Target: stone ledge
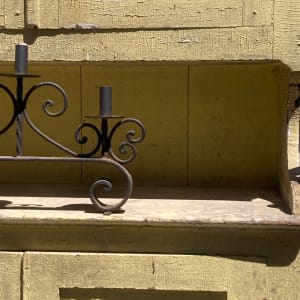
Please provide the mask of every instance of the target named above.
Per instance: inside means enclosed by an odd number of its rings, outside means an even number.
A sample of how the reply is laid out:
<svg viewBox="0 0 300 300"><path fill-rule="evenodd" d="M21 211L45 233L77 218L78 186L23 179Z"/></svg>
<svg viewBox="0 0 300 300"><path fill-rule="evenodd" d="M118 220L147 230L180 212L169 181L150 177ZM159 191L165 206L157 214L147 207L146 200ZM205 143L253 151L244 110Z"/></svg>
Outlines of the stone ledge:
<svg viewBox="0 0 300 300"><path fill-rule="evenodd" d="M118 226L127 225L154 226L200 226L217 227L222 226L229 227L250 226L256 228L264 227L298 229L300 225L300 217L291 215L287 213L277 192L271 189L213 188L185 187L135 187L133 197L125 204L123 213L104 215L95 210L88 197L88 187L71 185L9 185L0 185L0 225L68 225Z"/></svg>

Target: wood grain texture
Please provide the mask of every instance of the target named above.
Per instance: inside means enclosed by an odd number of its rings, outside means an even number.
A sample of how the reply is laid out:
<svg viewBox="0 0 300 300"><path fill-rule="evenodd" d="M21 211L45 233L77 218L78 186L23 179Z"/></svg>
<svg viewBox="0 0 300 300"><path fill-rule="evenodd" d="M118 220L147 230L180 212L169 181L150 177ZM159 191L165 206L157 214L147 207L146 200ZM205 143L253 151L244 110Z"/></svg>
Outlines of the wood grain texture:
<svg viewBox="0 0 300 300"><path fill-rule="evenodd" d="M30 48L29 59L39 61L53 61L57 60L70 61L150 61L197 60L232 60L255 59L259 60L272 59L273 30L272 26L265 26L261 27L222 28L200 29L172 30L160 30L117 32L74 33L70 34L58 31L54 36L45 31L30 31L26 37L29 43L34 41ZM9 46L0 45L0 47L11 47L9 52L0 51L0 60L14 60L13 52L14 46L12 42L8 42ZM12 36L2 35L8 40L15 38Z"/></svg>
<svg viewBox="0 0 300 300"><path fill-rule="evenodd" d="M107 85L113 87L113 114L140 119L144 123L147 133L146 139L141 143L136 145L138 152L136 160L126 166L134 176L134 182L145 184L152 182L159 185L164 184L176 184L185 185L187 180L186 175L187 139L186 135L187 127L187 109L188 65L175 65L171 66L157 65L136 65L126 64L118 66L95 64L82 66L82 75L83 113L82 120L87 115L99 112L99 87ZM105 168L104 164L96 163L92 164L84 164L83 171L83 179L85 183L91 182L91 178L95 180L102 176L106 177L110 174L115 177L120 178L120 173L113 175L112 168ZM124 159L127 155L121 155L118 150L120 143L126 140L125 138L127 130L135 129L137 137L140 131L135 125L121 127L114 136L112 143L114 153ZM109 120L110 129L116 120ZM94 121L89 118L85 121ZM99 122L94 122L98 126Z"/></svg>
<svg viewBox="0 0 300 300"><path fill-rule="evenodd" d="M175 0L161 1L157 0L145 1L128 0L124 1L114 0L116 1L74 1L70 0L58 1L51 1L39 0L39 5L36 1L30 0L27 2L37 5L36 10L28 9L27 12L28 16L27 21L36 18L39 28L49 28L56 29L63 28L84 29L107 28L186 28L191 27L195 28L251 26L271 25L273 12L273 0L255 0L251 1L233 0L212 1L204 0L197 1L187 0L183 1Z"/></svg>
<svg viewBox="0 0 300 300"><path fill-rule="evenodd" d="M205 0L197 1L136 1L132 0L122 1L72 1L68 0L60 1L28 0L26 6L25 14L23 8L18 9L18 13L11 7L15 2L1 2L4 11L1 23L4 28L25 28L24 41L32 45L33 54L30 58L34 60L96 61L145 60L151 61L164 60L219 60L274 59L273 46L274 42L273 27L273 0L256 0L250 1L234 0L212 1ZM3 32L2 37L10 47L11 51L1 51L0 60L13 60L13 46L18 32ZM15 12L14 17L9 17L6 11ZM19 38L23 40L22 31ZM31 29L41 29L36 31Z"/></svg>
<svg viewBox="0 0 300 300"><path fill-rule="evenodd" d="M0 0L0 26L2 29L5 25L5 0Z"/></svg>
<svg viewBox="0 0 300 300"><path fill-rule="evenodd" d="M78 151L74 136L75 127L82 121L92 122L99 127L99 123L85 117L99 112L99 86L108 85L113 87L113 114L135 117L143 122L147 131L146 139L137 145L138 157L127 166L134 177L136 183L150 185L162 185L211 184L274 185L277 179L277 160L279 132L277 110L283 115L286 109L277 103L277 89L279 77L279 63L261 64L257 63L233 65L217 63L211 64L132 64L126 63L120 64L88 63L86 64L50 64L46 65L36 64L31 67L31 72L43 75L42 79L26 80L25 91L32 84L42 80L58 82L64 87L70 97L70 106L66 114L58 118L42 118L41 101L49 98L57 101L61 99L50 89L40 89L40 93L35 93L33 100L28 107L39 127L60 142L70 148ZM63 164L57 164L57 176L53 164L41 164L38 173L33 171L31 164L19 164L19 169L7 168L8 162L1 162L1 166L8 169L0 174L1 182L35 182L46 182L51 177L51 182L81 182L80 173L84 183L90 183L92 179L97 179L108 176L102 164L88 164L82 170L73 163L72 172L62 170ZM66 154L31 133L30 128L24 128L24 155L37 155L62 156ZM0 151L2 155L13 155L15 151L15 133L13 127L7 134L0 137L3 145ZM113 139L114 152L118 153L118 142L124 142L126 130L135 129L139 133L138 128L129 126L122 126ZM9 115L10 108L2 90L0 92L2 105ZM1 81L15 91L15 81L10 78ZM91 151L92 145L86 143L84 151ZM0 118L0 128L7 124ZM284 103L284 94L279 100ZM116 120L110 120L111 127Z"/></svg>
<svg viewBox="0 0 300 300"><path fill-rule="evenodd" d="M189 134L189 155L188 160L189 184L246 184L275 186L277 181L277 151L279 151L277 143L278 106L277 101L277 90L279 71L278 65L274 64L264 65L254 64L246 67L241 65L229 66L216 65L200 66L190 66Z"/></svg>
<svg viewBox="0 0 300 300"><path fill-rule="evenodd" d="M227 300L244 299L263 299L265 292L265 285L266 267L264 258L216 257L184 255L156 255L112 254L72 253L68 254L58 253L40 253L26 252L24 262L24 280L25 284L24 295L24 300L32 300L39 299L52 300L59 299L59 288L84 288L93 289L97 288L153 290L182 291L196 291L200 291L223 292L228 293ZM243 292L247 286L247 295Z"/></svg>
<svg viewBox="0 0 300 300"><path fill-rule="evenodd" d="M0 28L6 29L18 29L27 28L25 40L37 45L40 51L34 60L86 60L90 61L109 60L222 60L277 59L281 60L293 70L298 70L300 66L299 60L300 53L299 46L300 8L297 0L286 1L262 0L254 0L250 1L234 0L210 1L206 0L196 1L185 1L171 0L162 2L157 0L147 1L140 0L112 1L76 1L66 0L62 1L28 0L24 11L23 1L19 0L12 1L2 0L0 4ZM11 41L11 34L17 36L17 32L5 33L2 38L10 45ZM3 60L12 60L9 54L4 53ZM126 54L122 53L121 49L129 49ZM31 28L41 29L37 32L32 32ZM101 54L95 53L100 48Z"/></svg>
<svg viewBox="0 0 300 300"><path fill-rule="evenodd" d="M22 287L21 278L21 273L23 254L22 252L0 252L0 299L20 300L21 298L22 290L21 292Z"/></svg>
<svg viewBox="0 0 300 300"><path fill-rule="evenodd" d="M299 294L300 276L299 277L300 269L300 258L298 253L298 255L291 264L282 267L274 266L267 268L267 290L266 299L282 299L293 300L299 298Z"/></svg>
<svg viewBox="0 0 300 300"><path fill-rule="evenodd" d="M296 71L300 69L300 6L298 0L292 0L288 1L281 0L275 1L274 22L274 58L280 59L289 66L292 70Z"/></svg>
<svg viewBox="0 0 300 300"><path fill-rule="evenodd" d="M145 1L128 0L122 1L75 1L69 0L57 1L42 1L39 9L40 23L40 28L72 28L76 29L105 28L155 28L214 27L222 27L241 26L243 15L243 0L235 0L209 1L205 0L197 1L182 1L176 0L161 1L157 0ZM49 13L49 9L57 12L57 18L53 18Z"/></svg>
<svg viewBox="0 0 300 300"><path fill-rule="evenodd" d="M274 21L273 19L274 11L274 0L245 0L243 6L243 26L265 26L272 25Z"/></svg>
<svg viewBox="0 0 300 300"><path fill-rule="evenodd" d="M40 0L27 0L26 3L24 18L26 21L26 28L31 28L36 29L40 27ZM47 18L50 22L52 19L53 14L52 14L47 14ZM52 1L49 1L49 7L52 2ZM56 14L54 14L54 15L58 15Z"/></svg>
<svg viewBox="0 0 300 300"><path fill-rule="evenodd" d="M287 119L289 119L291 115L290 109L291 107L289 92L289 82L292 78L291 73L289 67L283 64L280 64L280 73L278 79L278 91L277 104L279 109L277 111L278 118L277 129L277 148L280 149L277 153L278 169L279 187L282 197L292 213L297 215L300 211L296 209L295 202L298 202L293 197L291 184L288 172L289 166L288 141L289 137L288 128L288 124ZM293 105L293 111L295 106L295 102Z"/></svg>
<svg viewBox="0 0 300 300"><path fill-rule="evenodd" d="M0 28L11 29L17 29L24 28L24 1L20 0L12 0L14 1L6 0L1 0L0 3Z"/></svg>

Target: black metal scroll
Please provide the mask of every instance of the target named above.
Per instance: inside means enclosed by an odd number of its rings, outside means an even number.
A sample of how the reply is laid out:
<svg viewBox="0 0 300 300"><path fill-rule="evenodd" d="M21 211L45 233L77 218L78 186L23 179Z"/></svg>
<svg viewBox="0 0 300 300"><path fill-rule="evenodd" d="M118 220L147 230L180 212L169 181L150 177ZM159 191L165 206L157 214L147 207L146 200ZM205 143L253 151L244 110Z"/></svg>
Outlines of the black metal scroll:
<svg viewBox="0 0 300 300"><path fill-rule="evenodd" d="M132 177L128 171L123 165L132 161L136 156L137 151L135 145L140 142L145 138L145 129L143 124L137 119L110 115L111 103L102 103L103 110L105 110L105 115L91 116L87 116L87 118L96 118L101 120L101 124L100 129L91 123L86 122L79 124L75 131L74 137L76 142L80 144L87 144L89 141L88 137L82 135L83 129L88 129L92 131L96 137L96 142L92 149L86 153L79 153L65 146L51 138L38 128L31 119L27 106L33 93L38 89L46 86L51 87L59 91L63 98L63 105L58 111L53 112L48 109L54 106L54 100L45 100L42 105L43 112L50 117L59 117L68 109L68 99L67 94L61 86L52 82L40 82L31 87L23 98L23 78L30 77L38 77L38 75L27 74L27 57L22 59L22 52L20 57L16 57L16 64L19 60L19 66L16 66L16 72L11 74L0 74L2 76L17 78L16 96L8 87L0 83L0 88L8 95L13 107L13 113L6 125L0 129L0 134L5 134L16 122L16 156L0 156L0 160L9 161L52 161L59 162L63 161L74 162L97 162L110 165L117 170L124 176L126 183L126 189L121 200L115 204L109 205L102 202L97 196L97 190L100 186L110 192L112 188L112 182L108 179L101 179L94 182L90 188L90 199L98 211L105 213L118 212L129 198L132 192L133 184ZM68 154L70 156L62 157L23 156L23 123L25 122L42 138ZM125 140L121 142L118 148L119 155L118 156L112 148L112 141L114 134L121 125L129 123L139 128L140 132L137 137L134 130L129 130L125 135ZM112 118L119 118L119 120L109 132L108 125L108 120ZM111 97L111 88L103 90L103 95ZM120 156L124 155L128 156L128 152L130 156L123 160ZM25 44L20 44L23 51ZM108 97L105 101L112 101ZM16 54L18 49L17 44Z"/></svg>

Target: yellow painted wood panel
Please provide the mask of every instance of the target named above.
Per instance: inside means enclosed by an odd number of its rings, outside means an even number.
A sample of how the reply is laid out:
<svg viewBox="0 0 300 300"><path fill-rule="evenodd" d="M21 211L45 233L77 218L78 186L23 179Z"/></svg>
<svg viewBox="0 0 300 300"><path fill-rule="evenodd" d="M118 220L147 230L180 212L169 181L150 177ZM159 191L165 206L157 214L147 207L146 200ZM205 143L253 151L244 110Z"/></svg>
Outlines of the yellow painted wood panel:
<svg viewBox="0 0 300 300"><path fill-rule="evenodd" d="M113 113L117 115L124 115L128 117L135 117L144 123L147 133L146 139L141 143L136 145L138 150L138 155L134 161L127 165L132 174L136 183L151 184L186 184L187 130L187 106L188 66L146 65L95 65L82 66L83 119L90 121L84 115L93 115L99 113L99 86L108 85L113 87ZM87 164L83 170L83 178L85 182L90 182L91 178L97 179L103 170L103 166L96 164ZM124 141L126 132L120 128L120 135L115 138L114 151L118 152L117 141ZM137 127L124 127L128 130L135 129L138 135Z"/></svg>
<svg viewBox="0 0 300 300"><path fill-rule="evenodd" d="M276 64L224 65L190 66L189 127L189 149L188 160L189 180L191 184L226 184L241 185L246 184L275 185L277 181L277 148L278 144L277 137L278 110L277 91L279 69Z"/></svg>
<svg viewBox="0 0 300 300"><path fill-rule="evenodd" d="M144 123L147 131L146 140L137 145L138 157L127 166L132 173L136 184L200 184L273 185L277 184L278 152L280 147L278 130L279 114L284 108L278 101L277 91L279 68L277 64L242 64L236 65L200 64L191 66L178 64L171 65L123 64L119 65L105 64L86 64L81 66L51 65L45 66L33 65L30 71L43 74L41 79L25 79L26 89L35 82L46 80L60 83L69 94L70 106L68 110L62 117L56 118L42 117L41 101L50 98L59 98L59 94L48 88L44 88L34 93L35 97L29 103L28 110L33 112L33 119L38 121L38 127L62 144L80 153L80 147L75 143L74 132L81 119L99 126L99 122L85 117L89 115L96 115L99 111L99 86L108 85L113 86L113 114L135 117ZM24 163L17 165L13 163L1 162L2 170L0 177L3 182L80 182L82 176L85 183L107 176L117 177L119 174L100 164L86 164L81 172L81 164L40 164ZM66 154L50 145L25 126L24 141L24 155L40 155L61 156ZM0 137L2 155L15 155L15 129L11 128L7 134ZM114 152L118 153L119 142L124 141L127 130L134 129L139 134L138 127L125 126L120 128L113 141ZM14 90L16 82L11 78L2 78L4 83ZM7 101L2 97L2 105L6 105L4 111L12 111ZM0 122L2 128L8 120L8 112ZM88 143L83 152L88 152L91 148ZM7 66L3 71L11 71L12 67ZM90 141L95 144L95 137L90 136ZM116 120L110 120L110 126L114 125ZM81 96L83 103L81 112Z"/></svg>
<svg viewBox="0 0 300 300"><path fill-rule="evenodd" d="M160 293L164 291L171 291L176 298L184 292L195 292L191 295L198 293L199 299L212 299L202 297L204 292L216 293L214 299L242 300L255 299L263 299L265 295L265 288L266 267L264 258L242 257L219 257L184 255L155 255L121 254L71 253L67 254L59 253L40 253L26 252L24 260L24 300L47 299L51 300L60 299L60 289L67 289L71 292L73 288L82 289L89 289L85 292L98 289L98 297L101 297L101 288L115 290L115 297L119 289L132 289L144 292L148 300L150 295L155 296L154 290ZM165 299L175 299L169 296ZM89 299L84 297L80 299Z"/></svg>
<svg viewBox="0 0 300 300"><path fill-rule="evenodd" d="M49 87L43 87L36 90L31 96L27 106L27 110L32 120L37 127L50 137L67 147L75 151L80 152L80 147L75 141L74 134L76 127L81 121L81 102L80 79L80 68L77 66L42 66L36 65L30 67L30 72L34 74L40 74L41 78L24 79L24 95L33 84L45 81L51 81L61 85L65 90L69 97L69 106L66 112L60 117L49 117L43 112L42 105L44 101L50 99L54 101L54 106L48 110L55 113L62 108L62 96L56 89ZM2 182L55 182L59 183L74 182L80 182L81 176L81 167L80 163L57 163L53 164L53 162L41 163L33 162L27 163L3 162L0 162L0 178ZM67 154L50 144L39 136L24 122L23 142L24 155L49 156L66 156ZM0 136L0 141L1 147L0 151L1 155L16 155L16 140L15 132L16 128L14 124L8 132ZM13 78L0 77L1 83L7 84L13 93L15 93L16 80ZM10 67L2 68L3 72L13 72L13 66ZM1 98L8 108L9 106L7 97ZM4 116L13 110L2 110ZM2 120L0 125L5 126ZM3 91L0 95L4 96Z"/></svg>

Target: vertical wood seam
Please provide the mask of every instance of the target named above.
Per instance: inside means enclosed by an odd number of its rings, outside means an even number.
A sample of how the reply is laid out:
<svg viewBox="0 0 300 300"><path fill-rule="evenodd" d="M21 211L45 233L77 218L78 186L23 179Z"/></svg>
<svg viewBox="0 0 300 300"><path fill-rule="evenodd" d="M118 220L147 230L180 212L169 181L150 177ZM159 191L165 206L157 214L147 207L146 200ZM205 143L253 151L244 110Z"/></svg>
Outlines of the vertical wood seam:
<svg viewBox="0 0 300 300"><path fill-rule="evenodd" d="M80 95L79 99L80 103L80 116L81 120L79 121L83 122L84 121L83 110L83 77L82 73L83 75L82 69L83 67L80 63L79 68L79 73L80 79L79 77L80 87ZM83 184L83 162L80 162L80 183ZM81 153L83 150L83 145L81 145L80 147Z"/></svg>
<svg viewBox="0 0 300 300"><path fill-rule="evenodd" d="M186 126L187 126L186 131L187 135L186 142L186 183L187 187L190 183L189 172L189 158L190 160L189 151L189 135L190 117L189 113L190 109L190 64L188 64L187 67L187 107L186 106L187 111L187 115Z"/></svg>
<svg viewBox="0 0 300 300"><path fill-rule="evenodd" d="M23 292L24 290L24 285L25 287L24 282L24 260L25 252L23 252L23 253L20 266L20 300L23 300L24 298Z"/></svg>
<svg viewBox="0 0 300 300"><path fill-rule="evenodd" d="M276 39L275 34L275 0L273 0L273 10L272 15L273 13L272 19L273 23L272 21L273 35L272 51L271 57L272 55L272 59L275 59L275 37Z"/></svg>
<svg viewBox="0 0 300 300"><path fill-rule="evenodd" d="M245 11L244 13L245 9L245 0L243 0L242 5L242 26L240 27L246 27L244 26L245 24L245 19L244 21L245 17L244 18Z"/></svg>

